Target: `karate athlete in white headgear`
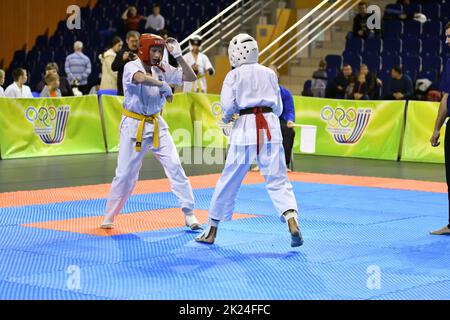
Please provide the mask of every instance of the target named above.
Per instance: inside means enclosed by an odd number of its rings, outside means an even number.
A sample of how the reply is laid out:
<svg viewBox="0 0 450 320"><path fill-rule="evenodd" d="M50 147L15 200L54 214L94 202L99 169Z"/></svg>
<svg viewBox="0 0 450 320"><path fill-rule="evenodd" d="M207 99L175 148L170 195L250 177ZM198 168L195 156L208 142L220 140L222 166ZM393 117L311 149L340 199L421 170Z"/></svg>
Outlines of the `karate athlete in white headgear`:
<svg viewBox="0 0 450 320"><path fill-rule="evenodd" d="M288 179L279 119L282 112L282 103L277 76L273 70L258 64L258 46L256 40L247 34L240 34L232 39L228 52L231 66L235 69L228 73L224 81L221 96L221 104L224 112L223 123L229 123L238 113L240 117L235 121L230 140L230 145L222 175L219 180L212 198L209 210L209 224L203 233L197 237L196 241L209 244L214 243L217 233L219 221L231 221L235 204L235 200L241 184L255 158L266 181L266 189L282 222L287 222L287 226L291 236L291 247L297 247L302 245L303 241L297 218L297 205L292 186Z"/></svg>
<svg viewBox="0 0 450 320"><path fill-rule="evenodd" d="M184 84L183 91L186 92L207 93L207 85L206 74L213 75L215 71L209 59L206 55L201 52L202 38L199 36L195 36L190 39L190 52L184 55L184 58L188 64L192 67L197 76L198 80L193 83L191 82L185 82Z"/></svg>
<svg viewBox="0 0 450 320"><path fill-rule="evenodd" d="M135 187L145 154L151 151L162 165L166 174L170 181L172 190L176 197L185 216L186 226L193 230L200 230L201 226L193 213L194 203L194 198L191 185L183 169L175 146L166 123L160 114L166 100L171 103L173 96L169 84L182 85L182 81L195 81L195 74L182 57L181 49L177 41L172 38L165 40L158 36L151 34L143 34L140 39L139 58L126 64L124 69L123 82L125 99L122 120L120 126L120 140L118 160L116 175L113 180L109 198L105 210L105 218L100 228L109 229L114 228L114 219L120 212ZM162 61L163 54L165 47L176 58L181 68L175 68Z"/></svg>

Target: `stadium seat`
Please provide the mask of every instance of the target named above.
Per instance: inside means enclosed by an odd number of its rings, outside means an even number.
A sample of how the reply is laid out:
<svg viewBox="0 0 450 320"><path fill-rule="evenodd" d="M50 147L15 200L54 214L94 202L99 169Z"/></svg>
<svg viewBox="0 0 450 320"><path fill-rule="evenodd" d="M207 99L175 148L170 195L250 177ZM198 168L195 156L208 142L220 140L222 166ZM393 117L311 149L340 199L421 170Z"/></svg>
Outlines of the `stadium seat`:
<svg viewBox="0 0 450 320"><path fill-rule="evenodd" d="M422 51L422 42L419 38L412 37L402 42L402 50L403 56L408 56L406 57L413 56L411 57L418 56L419 56L421 51Z"/></svg>
<svg viewBox="0 0 450 320"><path fill-rule="evenodd" d="M438 81L438 76L439 72L437 70L433 69L423 69L419 74L417 79L428 79L434 83L437 83Z"/></svg>
<svg viewBox="0 0 450 320"><path fill-rule="evenodd" d="M403 33L403 23L402 21L394 20L385 20L384 23L383 27L384 31L383 36L386 39L395 38L399 38Z"/></svg>
<svg viewBox="0 0 450 320"><path fill-rule="evenodd" d="M364 48L364 54L369 53L375 54L379 54L382 50L383 46L383 42L382 39L378 38L370 38L366 40L365 39Z"/></svg>
<svg viewBox="0 0 450 320"><path fill-rule="evenodd" d="M419 37L419 36L421 33L421 23L417 21L413 20L409 20L404 23L404 27L403 31L402 38L407 37Z"/></svg>
<svg viewBox="0 0 450 320"><path fill-rule="evenodd" d="M404 6L404 14L405 12L408 16L409 15L422 12L421 5L419 4L415 4L414 3Z"/></svg>
<svg viewBox="0 0 450 320"><path fill-rule="evenodd" d="M378 55L367 55L363 56L363 63L367 65L369 69L369 70L378 72L382 66L382 60L381 56L377 54Z"/></svg>
<svg viewBox="0 0 450 320"><path fill-rule="evenodd" d="M415 78L417 75L422 69L422 59L419 57L406 57L402 59L402 66L405 71L409 71L411 78Z"/></svg>
<svg viewBox="0 0 450 320"><path fill-rule="evenodd" d="M441 9L439 4L437 3L429 3L422 5L422 13L430 20L436 20L440 18L440 11Z"/></svg>
<svg viewBox="0 0 450 320"><path fill-rule="evenodd" d="M402 65L402 58L399 56L383 56L383 68L386 69L391 69L394 67Z"/></svg>
<svg viewBox="0 0 450 320"><path fill-rule="evenodd" d="M345 50L348 51L352 51L356 53L360 53L363 51L364 45L364 40L361 38L357 37L353 37L349 39L346 42Z"/></svg>
<svg viewBox="0 0 450 320"><path fill-rule="evenodd" d="M423 25L422 32L422 38L432 38L439 37L442 35L443 31L443 26L441 21L433 20L435 21L428 21Z"/></svg>
<svg viewBox="0 0 450 320"><path fill-rule="evenodd" d="M325 60L327 64L327 68L335 68L340 70L342 67L343 58L341 56L337 55L327 55L325 58Z"/></svg>
<svg viewBox="0 0 450 320"><path fill-rule="evenodd" d="M401 53L402 51L402 46L403 42L401 39L397 38L390 38L392 39L388 39L384 40L383 45L383 54L384 56L391 55L397 55Z"/></svg>
<svg viewBox="0 0 450 320"><path fill-rule="evenodd" d="M443 62L442 58L438 56L433 56L435 57L430 57L427 59L423 60L422 65L422 70L432 69L437 70L440 72L442 71L443 66Z"/></svg>
<svg viewBox="0 0 450 320"><path fill-rule="evenodd" d="M401 4L388 4L386 7L386 12L393 14L399 14L403 12L403 5Z"/></svg>

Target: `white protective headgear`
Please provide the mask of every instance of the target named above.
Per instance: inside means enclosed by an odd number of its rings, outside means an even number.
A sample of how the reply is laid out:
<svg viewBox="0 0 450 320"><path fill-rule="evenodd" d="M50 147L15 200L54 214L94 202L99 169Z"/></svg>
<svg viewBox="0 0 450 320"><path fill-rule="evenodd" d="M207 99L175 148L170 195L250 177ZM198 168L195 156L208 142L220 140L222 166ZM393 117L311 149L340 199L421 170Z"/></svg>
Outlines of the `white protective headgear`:
<svg viewBox="0 0 450 320"><path fill-rule="evenodd" d="M239 34L232 39L229 46L228 53L231 66L235 68L239 67L244 64L250 64L258 62L259 51L257 42L254 38L247 34Z"/></svg>

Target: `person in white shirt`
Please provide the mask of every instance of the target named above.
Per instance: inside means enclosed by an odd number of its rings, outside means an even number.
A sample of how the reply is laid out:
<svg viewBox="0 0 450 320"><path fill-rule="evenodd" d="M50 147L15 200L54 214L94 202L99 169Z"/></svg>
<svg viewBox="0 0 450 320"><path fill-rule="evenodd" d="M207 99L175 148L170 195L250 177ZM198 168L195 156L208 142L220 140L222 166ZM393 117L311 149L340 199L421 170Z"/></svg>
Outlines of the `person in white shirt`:
<svg viewBox="0 0 450 320"><path fill-rule="evenodd" d="M112 183L110 194L105 210L105 218L101 226L104 230L114 228L114 221L126 202L133 192L145 154L151 151L156 158L160 161L171 184L174 193L185 216L186 226L193 230L203 229L194 214L194 198L191 185L183 170L177 150L168 129L168 126L160 114L166 100L172 102L173 94L169 84L181 85L183 81L195 81L195 74L182 57L180 45L175 39L170 38L166 41L161 37L151 34L143 34L140 38L139 58L126 64L123 76L123 84L125 96L122 120L120 126L120 139L118 161L115 178ZM162 61L163 52L166 46L182 68L175 68Z"/></svg>
<svg viewBox="0 0 450 320"><path fill-rule="evenodd" d="M148 32L156 34L158 33L165 28L165 19L160 13L161 9L159 4L153 4L152 9L152 14L147 17L146 25L145 26L146 32Z"/></svg>
<svg viewBox="0 0 450 320"><path fill-rule="evenodd" d="M213 75L215 71L209 59L206 55L201 52L202 38L198 36L195 36L190 39L190 52L184 55L186 61L192 68L196 74L198 80L193 83L189 82L184 83L183 91L188 92L207 93L207 87L206 74Z"/></svg>
<svg viewBox="0 0 450 320"><path fill-rule="evenodd" d="M254 38L247 34L239 34L231 40L228 53L231 65L234 69L225 77L221 94L221 105L224 113L223 122L228 123L235 119L234 125L230 139L230 145L224 169L215 189L209 209L209 218L208 225L204 232L194 240L208 244L214 243L217 233L219 222L232 220L236 198L241 184L255 158L266 181L266 188L274 206L282 222L286 222L291 236L291 247L297 247L303 245L303 240L299 227L297 217L298 209L292 186L288 179L279 117L282 113L283 108L277 76L273 70L258 64L258 45ZM236 121L236 114L241 115Z"/></svg>
<svg viewBox="0 0 450 320"><path fill-rule="evenodd" d="M5 81L5 74L4 70L0 69L0 97L5 97L5 95L3 87L2 87Z"/></svg>
<svg viewBox="0 0 450 320"><path fill-rule="evenodd" d="M30 87L24 84L28 81L27 73L26 69L18 68L13 71L12 77L13 76L14 83L7 87L5 91L5 96L11 98L33 98L33 96Z"/></svg>

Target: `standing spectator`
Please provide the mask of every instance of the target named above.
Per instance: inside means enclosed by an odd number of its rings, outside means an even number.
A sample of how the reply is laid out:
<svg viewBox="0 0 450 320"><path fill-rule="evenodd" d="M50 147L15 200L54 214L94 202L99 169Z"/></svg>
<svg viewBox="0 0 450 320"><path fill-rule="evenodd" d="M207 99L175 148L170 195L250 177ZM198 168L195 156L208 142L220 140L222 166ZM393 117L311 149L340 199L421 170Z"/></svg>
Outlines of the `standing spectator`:
<svg viewBox="0 0 450 320"><path fill-rule="evenodd" d="M326 90L326 97L336 99L344 99L346 92L348 86L353 77L353 72L352 67L348 64L344 64L340 74L329 84Z"/></svg>
<svg viewBox="0 0 450 320"><path fill-rule="evenodd" d="M129 31L126 36L126 40L127 46L120 51L116 56L111 66L112 71L118 72L117 77L117 85L118 95L123 96L124 92L123 89L122 80L125 64L138 58L139 42L140 34L136 31Z"/></svg>
<svg viewBox="0 0 450 320"><path fill-rule="evenodd" d="M318 97L322 98L325 97L325 91L327 86L328 76L326 70L327 65L325 60L322 59L319 63L319 69L314 72L312 78L312 82L311 89L314 97Z"/></svg>
<svg viewBox="0 0 450 320"><path fill-rule="evenodd" d="M83 43L77 40L74 44L74 53L70 54L66 59L65 66L65 70L68 77L69 82L74 86L78 87L79 91L83 93L84 95L89 93L88 78L91 73L91 62L89 58L82 52L83 48Z"/></svg>
<svg viewBox="0 0 450 320"><path fill-rule="evenodd" d="M191 66L196 75L198 80L193 83L191 82L184 82L183 92L190 92L207 93L207 87L206 74L213 75L215 71L209 59L206 55L201 52L202 39L198 36L191 38L190 41L191 51L183 56L189 66Z"/></svg>
<svg viewBox="0 0 450 320"><path fill-rule="evenodd" d="M45 81L46 85L40 94L40 97L60 97L62 96L61 92L59 88L60 84L59 75L54 73L50 73L45 76Z"/></svg>
<svg viewBox="0 0 450 320"><path fill-rule="evenodd" d="M122 16L122 19L124 23L125 27L125 32L134 31L138 31L139 29L140 22L146 18L138 14L138 9L134 6L129 6L125 11Z"/></svg>
<svg viewBox="0 0 450 320"><path fill-rule="evenodd" d="M102 74L100 86L100 90L117 90L117 71L112 71L112 65L117 55L117 53L121 51L123 46L123 40L119 37L114 37L111 48L99 56L100 60L102 64Z"/></svg>
<svg viewBox="0 0 450 320"><path fill-rule="evenodd" d="M0 69L0 97L5 97L5 95L3 87L2 87L5 81L5 74L4 70Z"/></svg>
<svg viewBox="0 0 450 320"><path fill-rule="evenodd" d="M159 34L159 32L165 28L165 19L160 13L161 9L159 4L153 4L152 9L152 14L147 17L147 21L145 27L146 32L154 33L155 34Z"/></svg>
<svg viewBox="0 0 450 320"><path fill-rule="evenodd" d="M391 72L391 77L392 77L387 86L385 98L387 100L408 100L413 98L414 91L412 79L408 75L404 75L402 68L399 66L393 68Z"/></svg>
<svg viewBox="0 0 450 320"><path fill-rule="evenodd" d="M37 84L36 89L37 92L42 92L42 91L46 85L45 81L45 77L49 74L52 74L59 75L59 69L58 65L54 62L51 62L46 65L44 79L40 82ZM59 88L63 97L74 96L71 86L67 78L62 76L59 76L60 85Z"/></svg>
<svg viewBox="0 0 450 320"><path fill-rule="evenodd" d="M13 75L14 82L10 86L9 85L5 91L5 95L6 97L15 98L33 98L33 96L30 87L24 84L28 81L27 71L26 70L21 68L18 68L13 71L12 77Z"/></svg>
<svg viewBox="0 0 450 320"><path fill-rule="evenodd" d="M291 161L292 151L294 142L295 134L294 126L295 118L295 109L293 97L290 91L284 87L280 85L280 92L282 101L283 111L280 117L279 116L283 140L283 147L284 147L287 170L289 172L292 170L289 168ZM276 73L278 80L280 75L276 66L272 64L268 67Z"/></svg>
<svg viewBox="0 0 450 320"><path fill-rule="evenodd" d="M358 75L357 80L354 87L351 98L355 100L369 100L369 86L366 80L366 76L361 70Z"/></svg>

